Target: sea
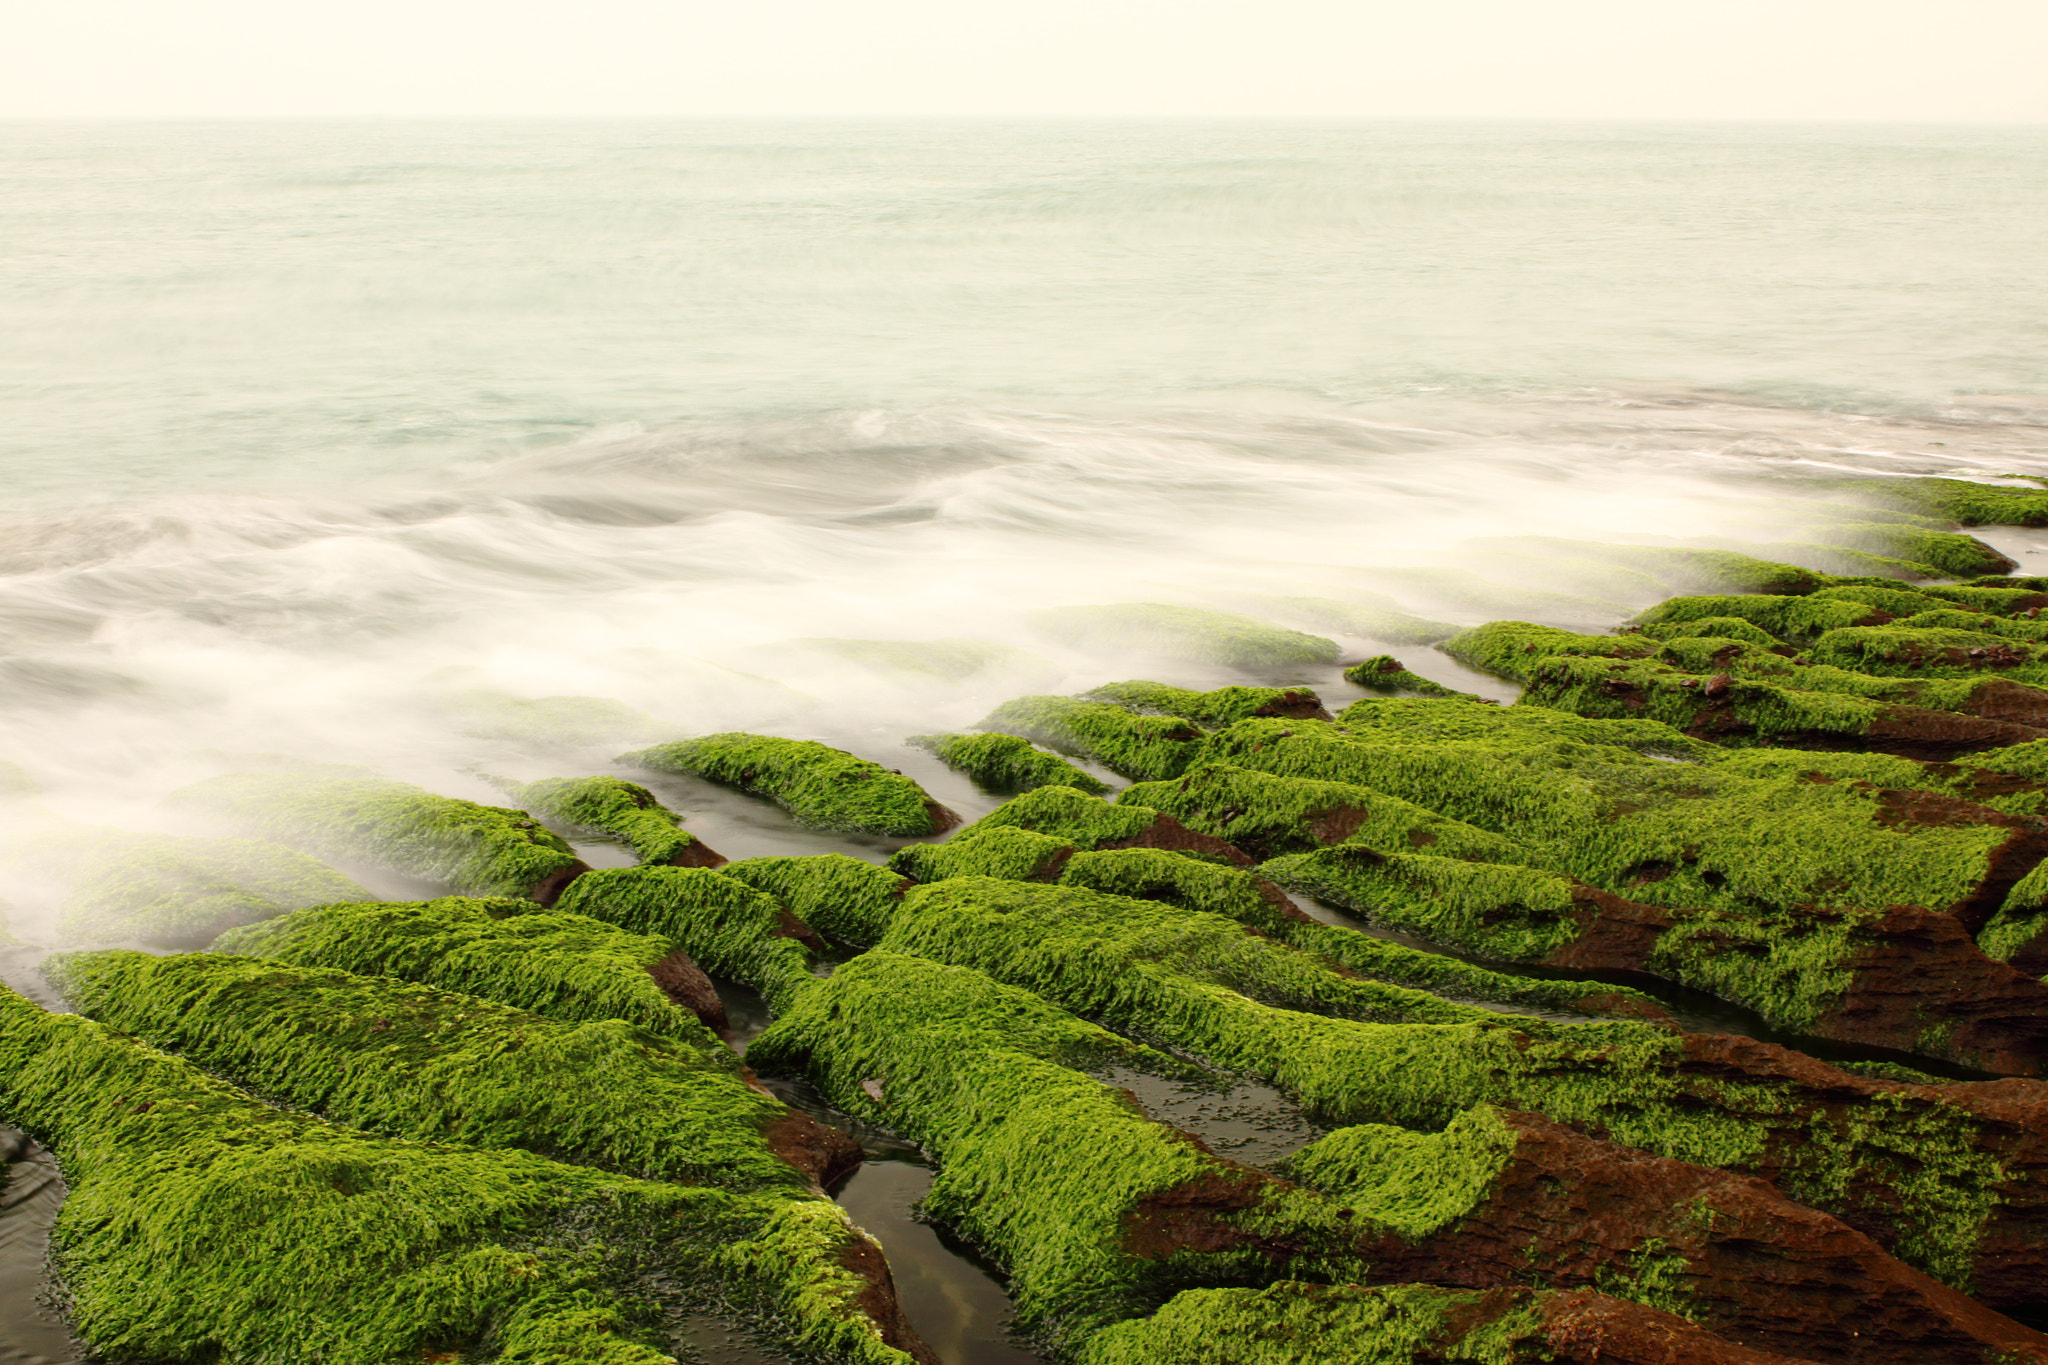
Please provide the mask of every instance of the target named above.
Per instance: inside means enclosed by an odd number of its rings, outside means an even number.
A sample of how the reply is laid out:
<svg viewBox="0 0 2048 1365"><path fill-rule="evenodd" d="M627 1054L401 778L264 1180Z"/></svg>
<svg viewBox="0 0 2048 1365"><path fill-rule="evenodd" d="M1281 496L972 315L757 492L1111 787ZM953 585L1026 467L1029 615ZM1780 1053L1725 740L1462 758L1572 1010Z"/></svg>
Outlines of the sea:
<svg viewBox="0 0 2048 1365"><path fill-rule="evenodd" d="M2048 129L1960 126L1198 122L288 122L0 122L0 757L25 772L37 818L184 832L163 797L196 778L250 764L349 763L480 801L511 781L603 770L604 752L554 750L477 723L494 699L606 698L687 735L741 728L829 740L913 773L969 816L994 801L902 743L909 734L968 727L1005 697L1161 674L1157 664L1047 634L1047 611L1145 601L1271 615L1256 603L1384 591L1425 616L1459 609L1402 597L1417 568L1482 574L1510 589L1556 588L1528 558L1490 559L1504 536L1733 545L1785 541L1784 490L1853 477L2048 477ZM946 1365L1031 1358L1001 1336L999 1276L972 1264L973 1285L929 1290ZM825 838L708 793L686 813L724 853L887 849ZM63 891L25 875L0 890L17 937L47 940ZM843 642L948 642L925 669L884 666ZM892 1167L869 1182L911 1238L918 1177ZM1427 648L1409 648L1410 668L1502 695ZM1985 533L2025 569L2048 573L2048 544ZM50 1336L14 1358L68 1359ZM1333 669L1302 680L1354 697ZM1162 681L1231 681L1191 666ZM1345 638L1348 659L1387 647Z"/></svg>

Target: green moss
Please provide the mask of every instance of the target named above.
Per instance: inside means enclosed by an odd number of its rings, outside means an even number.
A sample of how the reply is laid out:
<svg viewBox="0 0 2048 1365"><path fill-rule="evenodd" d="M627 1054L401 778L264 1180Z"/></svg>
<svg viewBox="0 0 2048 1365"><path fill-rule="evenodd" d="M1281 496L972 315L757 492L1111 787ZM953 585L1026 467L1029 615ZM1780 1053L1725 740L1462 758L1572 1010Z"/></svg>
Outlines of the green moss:
<svg viewBox="0 0 2048 1365"><path fill-rule="evenodd" d="M741 982L761 992L776 1007L810 982L810 953L796 935L804 926L791 924L781 903L740 880L708 869L646 866L593 872L571 884L557 908L679 943L707 973Z"/></svg>
<svg viewBox="0 0 2048 1365"><path fill-rule="evenodd" d="M1042 787L1012 799L953 836L957 840L994 828L1012 827L1054 836L1087 850L1124 843L1145 833L1157 820L1159 812L1133 803L1115 805L1070 788Z"/></svg>
<svg viewBox="0 0 2048 1365"><path fill-rule="evenodd" d="M748 1190L805 1190L807 1178L771 1152L762 1133L787 1112L780 1103L746 1085L723 1058L620 1021L564 1022L425 985L241 956L197 953L163 957L113 950L47 958L44 973L79 1011L292 1105L344 1123L396 1137L495 1148L517 1148L631 1175Z"/></svg>
<svg viewBox="0 0 2048 1365"><path fill-rule="evenodd" d="M76 1015L47 1015L11 993L0 993L0 1116L54 1146L70 1187L53 1238L76 1329L99 1356L219 1365L374 1365L457 1354L472 1361L661 1365L673 1358L658 1348L659 1296L679 1285L724 1293L701 1306L757 1312L805 1355L883 1365L909 1359L885 1346L854 1303L860 1284L826 1258L797 1261L769 1254L792 1212L828 1204L643 1182L515 1151L487 1151L380 1139L256 1101L203 1072Z"/></svg>
<svg viewBox="0 0 2048 1365"><path fill-rule="evenodd" d="M1569 594L1517 587L1494 581L1468 570L1451 568L1380 568L1368 570L1374 586L1387 586L1400 593L1418 595L1433 603L1469 612L1530 617L1552 621L1591 622L1618 619L1626 610L1613 602Z"/></svg>
<svg viewBox="0 0 2048 1365"><path fill-rule="evenodd" d="M913 736L906 742L929 751L950 767L967 774L983 787L1002 792L1018 792L1049 785L1065 786L1096 794L1108 791L1108 785L1056 755L1038 750L1027 740L1012 734L936 734Z"/></svg>
<svg viewBox="0 0 2048 1365"><path fill-rule="evenodd" d="M1358 600L1343 601L1317 597L1255 597L1247 601L1270 611L1277 616L1340 634L1404 646L1430 645L1457 632L1458 625L1415 616L1400 609L1393 599L1376 594L1358 594Z"/></svg>
<svg viewBox="0 0 2048 1365"><path fill-rule="evenodd" d="M1971 536L1892 522L1850 521L1836 523L1826 528L1826 539L1888 557L1930 566L1949 576L1963 577L2002 572L2016 567L2015 563L1985 543Z"/></svg>
<svg viewBox="0 0 2048 1365"><path fill-rule="evenodd" d="M1176 716L1137 716L1119 705L1040 694L1006 701L979 724L980 729L1005 733L1091 759L1135 780L1172 776L1182 771L1204 732Z"/></svg>
<svg viewBox="0 0 2048 1365"><path fill-rule="evenodd" d="M2024 666L2037 663L2041 653L2037 647L1986 632L1946 629L1912 629L1899 624L1830 630L1817 639L1809 652L1815 662L1882 676L1973 676L1993 667L2009 675L2014 664L2022 665L2018 679L2032 682Z"/></svg>
<svg viewBox="0 0 2048 1365"><path fill-rule="evenodd" d="M801 998L750 1046L751 1063L803 1070L835 1105L913 1140L939 1157L940 1169L922 1209L957 1226L1009 1270L1019 1326L1071 1342L1116 1319L1142 1312L1190 1283L1274 1278L1280 1257L1298 1269L1322 1274L1348 1240L1332 1207L1289 1186L1209 1155L1178 1132L1146 1119L1122 1092L1070 1068L1118 1064L1176 1072L1179 1066L980 973L884 949L858 956ZM1170 1238L1156 1251L1132 1242L1147 1205L1204 1181L1230 1189L1237 1205L1193 1215L1222 1236ZM912 899L957 883L911 892Z"/></svg>
<svg viewBox="0 0 2048 1365"><path fill-rule="evenodd" d="M2009 961L2048 930L2048 862L2043 862L2028 871L2012 888L2000 906L1976 934L1976 943L1986 955L1998 961Z"/></svg>
<svg viewBox="0 0 2048 1365"><path fill-rule="evenodd" d="M909 882L897 874L847 855L828 854L797 857L766 857L737 861L720 869L721 874L771 896L803 922L840 941L865 946L881 939Z"/></svg>
<svg viewBox="0 0 2048 1365"><path fill-rule="evenodd" d="M1225 839L1263 858L1350 841L1389 849L1428 848L1451 857L1508 858L1516 852L1514 841L1442 816L1420 806L1355 785L1258 772L1222 763L1206 763L1173 781L1136 784L1120 793L1116 801L1166 812L1191 829Z"/></svg>
<svg viewBox="0 0 2048 1365"><path fill-rule="evenodd" d="M1301 1183L1342 1200L1360 1202L1411 1242L1418 1242L1457 1220L1483 1199L1508 1162L1520 1139L1493 1108L1481 1105L1461 1114L1439 1133L1420 1133L1384 1125L1359 1125L1336 1130L1291 1157L1283 1169Z"/></svg>
<svg viewBox="0 0 2048 1365"><path fill-rule="evenodd" d="M523 808L557 823L610 834L630 846L644 863L671 863L691 857L693 849L702 858L700 843L645 787L615 777L601 776L572 779L548 779L517 788L511 795Z"/></svg>
<svg viewBox="0 0 2048 1365"><path fill-rule="evenodd" d="M1191 923L1185 943L1137 903L1104 896L1079 904L1060 900L1064 888L963 877L911 892L883 947L971 959L986 972L1136 1036L1163 1039L1218 1066L1266 1077L1333 1121L1439 1129L1476 1104L1527 1110L1678 1160L1764 1175L1794 1198L1865 1226L1903 1258L1954 1284L1967 1284L1985 1220L2006 1201L2025 1205L2024 1175L2008 1175L1997 1154L2008 1142L1998 1127L1933 1094L1900 1090L1870 1094L1789 1072L1751 1076L1688 1064L1684 1036L1657 1027L1618 1023L1555 1026L1477 1010L1457 1023L1393 1023L1354 1018L1309 958L1278 965L1279 945L1230 952ZM805 995L801 1009L827 1011L824 990ZM841 968L829 986L880 953Z"/></svg>
<svg viewBox="0 0 2048 1365"><path fill-rule="evenodd" d="M1056 877L1075 846L1064 840L1017 827L997 826L939 844L912 844L898 850L890 859L889 870L927 884L957 876L984 876L1030 881L1049 881Z"/></svg>
<svg viewBox="0 0 2048 1365"><path fill-rule="evenodd" d="M2007 615L2041 607L2043 592L2038 579L2026 580L1980 580L1973 584L1938 584L1924 586L1921 590L1930 596L1988 613Z"/></svg>
<svg viewBox="0 0 2048 1365"><path fill-rule="evenodd" d="M1954 761L1958 767L2011 775L2035 781L2048 782L2048 740L2036 740L1962 756Z"/></svg>
<svg viewBox="0 0 2048 1365"><path fill-rule="evenodd" d="M945 827L951 818L912 780L879 765L817 742L731 732L671 743L620 756L616 762L658 771L691 774L770 798L803 823L828 829L902 837L925 836Z"/></svg>
<svg viewBox="0 0 2048 1365"><path fill-rule="evenodd" d="M1336 641L1274 626L1250 617L1225 612L1153 603L1126 603L1117 605L1070 607L1032 613L1029 619L1043 632L1065 643L1085 649L1153 654L1185 662L1217 665L1253 671L1288 666L1336 663L1342 651Z"/></svg>
<svg viewBox="0 0 2048 1365"><path fill-rule="evenodd" d="M1335 903L1375 921L1497 961L1539 963L1580 936L1581 927L1575 918L1571 878L1526 867L1414 854L1386 854L1355 845L1278 858L1261 865L1260 872L1281 885Z"/></svg>
<svg viewBox="0 0 2048 1365"><path fill-rule="evenodd" d="M1178 717L1205 728L1216 728L1251 716L1324 715L1318 695L1306 688L1231 686L1203 692L1140 680L1107 684L1084 695L1082 700L1106 702L1130 710Z"/></svg>
<svg viewBox="0 0 2048 1365"><path fill-rule="evenodd" d="M1903 479L1861 480L1839 484L1842 491L1856 493L1880 502L1967 526L1999 525L2048 526L2048 494L2037 490L1990 485L1962 480L1924 477Z"/></svg>
<svg viewBox="0 0 2048 1365"><path fill-rule="evenodd" d="M668 939L635 934L587 916L539 910L529 902L448 897L426 902L381 902L324 905L231 931L213 943L213 952L258 956L297 966L334 968L361 975L385 976L468 994L565 1022L623 1020L724 1064L732 1055L694 1015L669 1000L648 972L675 950Z"/></svg>
<svg viewBox="0 0 2048 1365"><path fill-rule="evenodd" d="M223 930L322 903L370 899L369 891L310 857L273 843L233 838L211 839L147 836L117 842L109 852L91 862L67 895L58 928L72 942L107 943L133 940L168 947L201 947Z"/></svg>
<svg viewBox="0 0 2048 1365"><path fill-rule="evenodd" d="M1483 672L1520 681L1532 676L1538 665L1553 656L1568 655L1627 660L1644 658L1656 653L1656 643L1640 636L1589 635L1526 622L1497 621L1461 632L1440 646L1453 658Z"/></svg>
<svg viewBox="0 0 2048 1365"><path fill-rule="evenodd" d="M1642 634L1661 641L1672 642L1702 637L1729 640L1769 649L1779 644L1777 639L1753 623L1737 617L1709 617L1700 620L1668 623L1642 627Z"/></svg>
<svg viewBox="0 0 2048 1365"><path fill-rule="evenodd" d="M1079 853L1068 861L1059 883L1136 899L1157 900L1221 915L1366 978L1459 1000L1482 1001L1575 1013L1655 1013L1652 997L1628 988L1548 981L1490 971L1441 954L1424 951L1303 916L1263 877L1251 871L1205 863L1162 850L1135 848Z"/></svg>
<svg viewBox="0 0 2048 1365"><path fill-rule="evenodd" d="M1813 594L1815 600L1833 600L1862 603L1897 617L1907 617L1921 612L1946 608L1953 604L1924 590L1910 589L1894 584L1844 584L1827 587Z"/></svg>
<svg viewBox="0 0 2048 1365"><path fill-rule="evenodd" d="M1970 631L1999 636L2006 639L2039 642L2048 639L2048 622L2024 619L2010 619L1943 603L1941 608L1922 611L1902 618L1895 624L1904 629L1923 630L1933 629Z"/></svg>
<svg viewBox="0 0 2048 1365"><path fill-rule="evenodd" d="M1178 1038L1169 1025L1191 998L1198 1011L1218 987L1282 1009L1302 1009L1343 1018L1439 1024L1498 1021L1502 1016L1407 988L1354 978L1320 959L1254 932L1232 919L1163 902L1111 895L1074 885L1049 885L964 876L911 891L881 947L979 970L1084 1015L1104 1017L1120 1027L1169 1044Z"/></svg>
<svg viewBox="0 0 2048 1365"><path fill-rule="evenodd" d="M584 867L567 845L523 812L439 796L408 784L364 776L283 773L224 775L173 792L167 803L177 808L202 811L233 821L251 832L327 859L352 860L446 885L459 893L475 895L528 895L575 874Z"/></svg>
<svg viewBox="0 0 2048 1365"><path fill-rule="evenodd" d="M1873 618L1873 610L1868 603L1816 596L1686 596L1669 599L1639 614L1633 622L1647 630L1653 627L1730 617L1748 621L1777 638L1796 643L1811 641L1830 630L1856 626Z"/></svg>
<svg viewBox="0 0 2048 1365"><path fill-rule="evenodd" d="M1477 1293L1420 1285L1372 1287L1283 1282L1260 1288L1219 1288L1182 1291L1150 1318L1118 1324L1092 1338L1077 1356L1077 1365L1419 1365L1525 1365L1556 1360L1547 1331L1531 1307L1548 1296L1527 1291Z"/></svg>
<svg viewBox="0 0 2048 1365"><path fill-rule="evenodd" d="M1343 677L1353 684L1373 691L1431 697L1463 697L1472 695L1449 688L1409 671L1396 659L1389 655L1379 655L1365 660L1345 670Z"/></svg>
<svg viewBox="0 0 2048 1365"><path fill-rule="evenodd" d="M1725 743L1819 742L1857 744L1893 709L1864 693L1899 691L1875 679L1830 669L1831 677L1810 680L1854 686L1856 690L1808 690L1797 685L1810 679L1803 675L1782 684L1729 673L1717 686L1714 675L1743 667L1740 658L1718 649L1706 660L1690 656L1685 646L1709 641L1679 642L1671 650L1680 666L1650 661L1607 661L1593 658L1554 656L1540 660L1528 677L1523 702L1596 718L1651 718L1678 729L1707 730Z"/></svg>

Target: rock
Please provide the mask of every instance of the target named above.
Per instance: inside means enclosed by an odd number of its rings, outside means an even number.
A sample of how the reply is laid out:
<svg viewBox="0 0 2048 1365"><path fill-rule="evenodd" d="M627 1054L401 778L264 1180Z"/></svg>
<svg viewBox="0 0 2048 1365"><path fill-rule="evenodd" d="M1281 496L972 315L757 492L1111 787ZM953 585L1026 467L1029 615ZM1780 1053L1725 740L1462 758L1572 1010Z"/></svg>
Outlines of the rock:
<svg viewBox="0 0 2048 1365"><path fill-rule="evenodd" d="M772 799L805 824L850 832L912 837L938 833L958 823L958 817L938 804L912 780L886 768L821 743L733 732L666 744L619 756L615 762L658 771L691 774Z"/></svg>

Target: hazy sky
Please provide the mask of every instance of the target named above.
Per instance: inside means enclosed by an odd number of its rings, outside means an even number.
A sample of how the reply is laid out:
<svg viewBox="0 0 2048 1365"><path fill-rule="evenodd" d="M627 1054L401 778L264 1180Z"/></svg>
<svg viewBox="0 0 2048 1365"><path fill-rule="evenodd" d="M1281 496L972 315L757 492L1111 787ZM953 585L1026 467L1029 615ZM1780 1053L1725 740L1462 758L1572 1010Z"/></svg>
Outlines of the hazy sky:
<svg viewBox="0 0 2048 1365"><path fill-rule="evenodd" d="M1192 0L371 0L0 0L0 116L435 115L1190 115L1717 118L2048 121L2048 0Z"/></svg>

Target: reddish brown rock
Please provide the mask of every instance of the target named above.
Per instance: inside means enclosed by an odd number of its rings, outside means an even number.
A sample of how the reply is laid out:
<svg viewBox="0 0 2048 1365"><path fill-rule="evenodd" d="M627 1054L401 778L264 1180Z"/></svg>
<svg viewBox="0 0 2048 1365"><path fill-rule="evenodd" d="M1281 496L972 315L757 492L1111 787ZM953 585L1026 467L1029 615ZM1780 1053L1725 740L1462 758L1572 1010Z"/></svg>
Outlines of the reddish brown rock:
<svg viewBox="0 0 2048 1365"><path fill-rule="evenodd" d="M579 859L568 866L558 870L536 884L526 892L526 898L546 907L553 906L566 888L574 879L592 870L590 866Z"/></svg>
<svg viewBox="0 0 2048 1365"><path fill-rule="evenodd" d="M795 1109L789 1109L763 1132L763 1137L775 1155L803 1173L821 1188L829 1188L849 1175L860 1166L863 1158L861 1148L851 1137Z"/></svg>
<svg viewBox="0 0 2048 1365"><path fill-rule="evenodd" d="M1482 1289L1528 1282L1668 1295L1694 1322L1733 1344L1819 1361L1880 1362L1911 1359L1924 1365L1977 1365L1987 1359L2048 1363L2048 1338L2009 1320L1888 1255L1871 1238L1828 1215L1794 1203L1765 1181L1676 1161L1594 1139L1531 1113L1503 1113L1517 1143L1484 1199L1463 1218L1414 1244L1390 1233L1360 1248L1377 1282L1421 1281L1453 1287Z"/></svg>
<svg viewBox="0 0 2048 1365"><path fill-rule="evenodd" d="M1713 1334L1677 1315L1590 1290L1581 1290L1540 1299L1534 1306L1548 1345L1561 1365L1814 1365L1806 1360L1754 1350Z"/></svg>
<svg viewBox="0 0 2048 1365"><path fill-rule="evenodd" d="M1160 812L1151 824L1134 836L1097 845L1098 849L1137 848L1152 848L1222 858L1237 866L1251 866L1255 860L1230 842L1191 830L1173 817Z"/></svg>
<svg viewBox="0 0 2048 1365"><path fill-rule="evenodd" d="M724 1036L729 1026L726 1009L712 982L687 952L677 949L648 968L649 974L656 984L671 1001L692 1013L707 1026Z"/></svg>

